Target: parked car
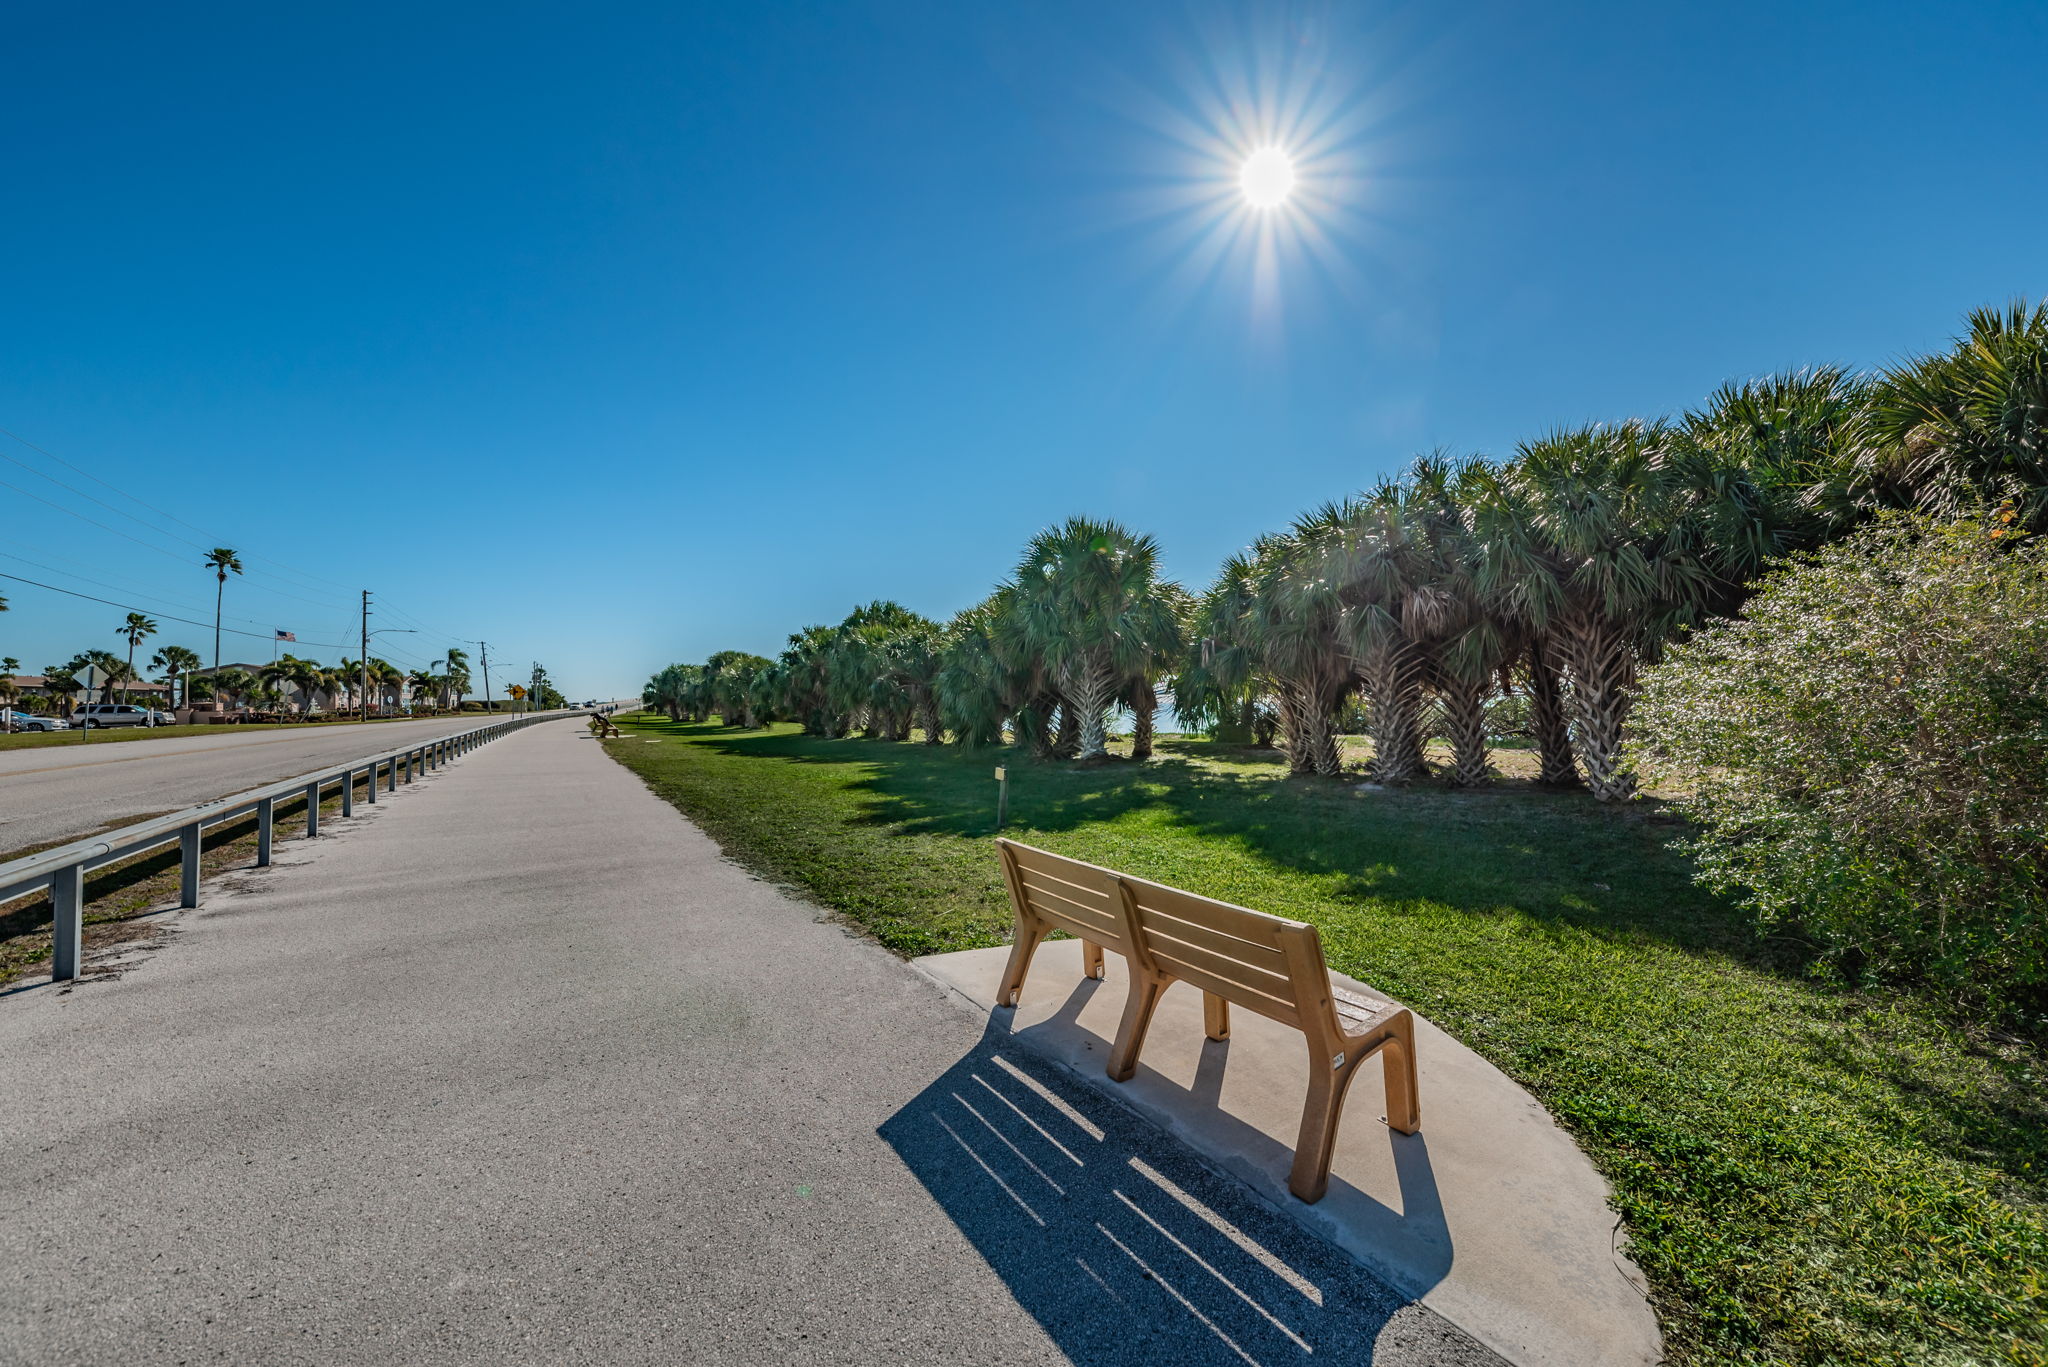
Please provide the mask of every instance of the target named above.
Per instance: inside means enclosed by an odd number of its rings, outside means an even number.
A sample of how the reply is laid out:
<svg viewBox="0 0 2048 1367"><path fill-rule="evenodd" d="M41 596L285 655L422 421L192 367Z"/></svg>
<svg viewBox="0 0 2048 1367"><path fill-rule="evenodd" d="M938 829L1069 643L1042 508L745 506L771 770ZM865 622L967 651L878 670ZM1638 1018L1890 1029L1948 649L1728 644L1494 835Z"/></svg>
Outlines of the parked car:
<svg viewBox="0 0 2048 1367"><path fill-rule="evenodd" d="M152 709L133 704L96 704L78 708L73 715L74 724L87 729L134 725L145 726L152 724Z"/></svg>
<svg viewBox="0 0 2048 1367"><path fill-rule="evenodd" d="M14 731L50 732L70 729L67 721L55 717L43 716L15 711L11 711L8 718Z"/></svg>

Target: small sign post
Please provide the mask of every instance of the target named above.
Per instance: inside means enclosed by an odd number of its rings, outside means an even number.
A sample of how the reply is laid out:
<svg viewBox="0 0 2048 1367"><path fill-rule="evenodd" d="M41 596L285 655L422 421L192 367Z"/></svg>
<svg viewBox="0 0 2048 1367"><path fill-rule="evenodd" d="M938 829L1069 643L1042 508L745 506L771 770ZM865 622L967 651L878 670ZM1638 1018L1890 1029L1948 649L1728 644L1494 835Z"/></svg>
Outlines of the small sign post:
<svg viewBox="0 0 2048 1367"><path fill-rule="evenodd" d="M1006 822L1008 787L1006 766L996 766L995 777L999 784L998 807L996 825L997 830L1001 830Z"/></svg>
<svg viewBox="0 0 2048 1367"><path fill-rule="evenodd" d="M105 677L101 668L97 664L89 663L73 674L73 679L81 685L86 695L86 704L90 705L98 701L97 693ZM81 743L89 742L91 726L89 714L81 728Z"/></svg>

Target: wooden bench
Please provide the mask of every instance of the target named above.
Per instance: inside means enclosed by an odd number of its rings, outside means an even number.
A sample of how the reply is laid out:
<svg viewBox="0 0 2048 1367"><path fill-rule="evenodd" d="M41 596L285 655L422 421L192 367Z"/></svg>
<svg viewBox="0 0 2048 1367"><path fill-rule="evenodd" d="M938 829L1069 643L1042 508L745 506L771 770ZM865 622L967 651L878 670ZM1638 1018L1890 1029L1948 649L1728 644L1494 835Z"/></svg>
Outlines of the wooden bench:
<svg viewBox="0 0 2048 1367"><path fill-rule="evenodd" d="M589 725L597 739L621 738L623 734L619 727L606 716L594 714L589 718Z"/></svg>
<svg viewBox="0 0 2048 1367"><path fill-rule="evenodd" d="M1104 947L1118 951L1129 964L1130 989L1107 1068L1119 1083L1133 1076L1158 999L1176 980L1203 991L1206 1034L1213 1040L1227 1039L1232 1004L1302 1031L1309 1051L1308 1088L1289 1185L1296 1198L1312 1204L1324 1195L1344 1100L1360 1066L1376 1052L1382 1059L1389 1125L1406 1134L1420 1129L1412 1014L1403 1006L1337 987L1331 980L1315 927L1232 905L1001 839L997 841L1016 917L1016 938L997 998L999 1005L1015 1006L1036 945L1053 929L1064 929L1084 940L1084 972L1102 977Z"/></svg>

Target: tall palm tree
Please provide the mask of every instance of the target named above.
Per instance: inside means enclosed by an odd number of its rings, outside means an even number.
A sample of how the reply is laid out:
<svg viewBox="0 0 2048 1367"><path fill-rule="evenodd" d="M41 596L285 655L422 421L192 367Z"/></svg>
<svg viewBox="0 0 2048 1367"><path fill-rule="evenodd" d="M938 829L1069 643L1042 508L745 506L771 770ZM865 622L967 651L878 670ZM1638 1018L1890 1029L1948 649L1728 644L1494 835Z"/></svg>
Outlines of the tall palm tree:
<svg viewBox="0 0 2048 1367"><path fill-rule="evenodd" d="M1158 577L1158 546L1151 537L1135 534L1117 523L1076 517L1033 538L1015 572L1014 630L1042 656L1078 729L1078 758L1085 761L1107 758L1107 713L1134 676L1147 672L1174 649L1180 637L1177 593Z"/></svg>
<svg viewBox="0 0 2048 1367"><path fill-rule="evenodd" d="M243 568L235 551L230 548L218 547L208 552L202 563L216 572L217 582L216 613L216 628L213 657L213 666L217 671L220 666L220 647L222 607L225 581L230 573L242 575Z"/></svg>
<svg viewBox="0 0 2048 1367"><path fill-rule="evenodd" d="M127 675L131 680L136 677L133 660L136 647L145 639L158 631L158 623L140 612L128 612L122 627L117 630L117 634L125 638L128 648L126 661Z"/></svg>

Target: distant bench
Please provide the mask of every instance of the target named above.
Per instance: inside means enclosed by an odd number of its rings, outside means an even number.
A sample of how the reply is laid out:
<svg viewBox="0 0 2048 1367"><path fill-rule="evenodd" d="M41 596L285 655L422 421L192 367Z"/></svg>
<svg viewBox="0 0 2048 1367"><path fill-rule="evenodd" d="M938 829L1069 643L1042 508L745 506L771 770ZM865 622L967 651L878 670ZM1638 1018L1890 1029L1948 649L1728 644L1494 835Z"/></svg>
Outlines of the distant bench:
<svg viewBox="0 0 2048 1367"><path fill-rule="evenodd" d="M621 738L623 733L620 729L608 716L593 714L589 720L589 726L595 737L600 739Z"/></svg>
<svg viewBox="0 0 2048 1367"><path fill-rule="evenodd" d="M1102 978L1104 949L1121 954L1129 965L1130 988L1107 1070L1113 1080L1124 1082L1134 1074L1152 1016L1164 990L1182 980L1204 992L1206 1034L1211 1040L1227 1039L1231 1004L1303 1031L1310 1054L1309 1085L1289 1185L1295 1196L1310 1204L1323 1197L1346 1092L1360 1065L1375 1052L1382 1056L1390 1127L1412 1135L1420 1126L1412 1016L1406 1008L1337 987L1332 981L1314 927L1171 888L1004 839L996 841L1016 920L1014 944L997 994L997 1005L1015 1007L1037 945L1053 930L1064 930L1083 941L1084 972Z"/></svg>

